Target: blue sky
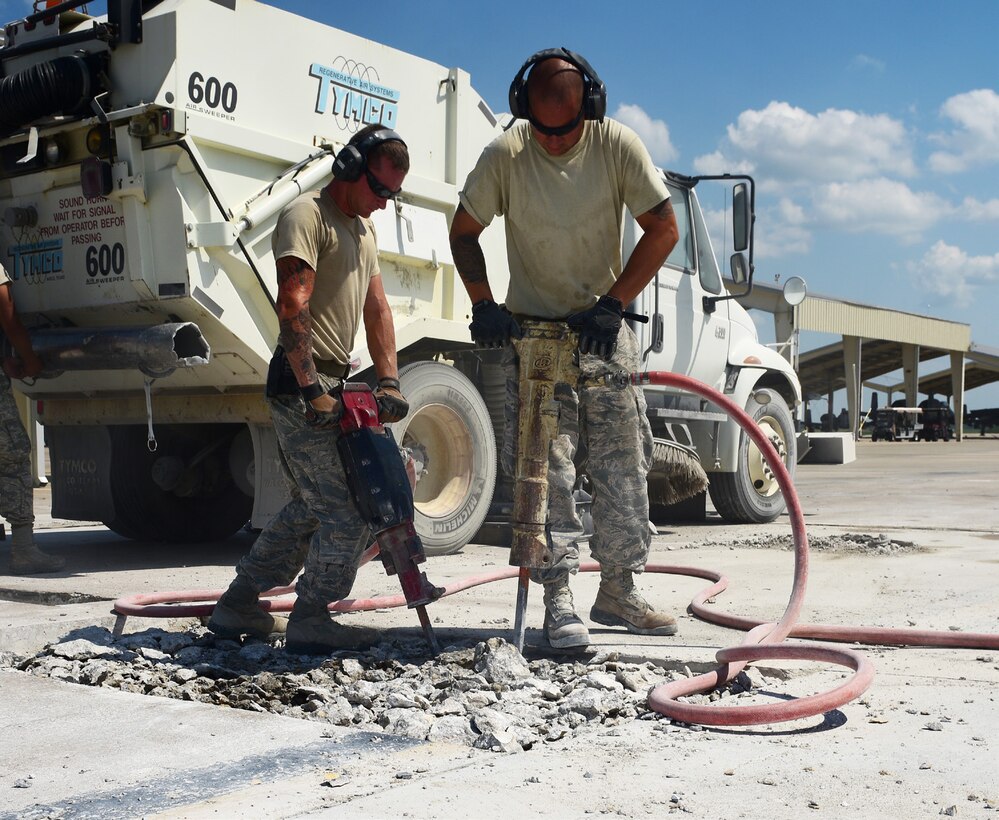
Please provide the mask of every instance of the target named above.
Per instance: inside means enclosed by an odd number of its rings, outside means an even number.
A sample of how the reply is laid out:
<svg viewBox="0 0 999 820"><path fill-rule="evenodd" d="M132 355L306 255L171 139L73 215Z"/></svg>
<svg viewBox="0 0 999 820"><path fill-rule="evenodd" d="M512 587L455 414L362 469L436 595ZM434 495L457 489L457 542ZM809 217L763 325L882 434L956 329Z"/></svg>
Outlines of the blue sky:
<svg viewBox="0 0 999 820"><path fill-rule="evenodd" d="M369 4L268 0L269 4L471 73L473 86L496 112L506 111L508 84L525 58L538 49L563 45L586 56L608 85L608 112L638 130L658 163L683 172L751 172L758 184L756 274L762 283L799 274L815 292L971 324L973 341L999 349L999 174L999 2L968 0L945 5L920 1L736 2L527 3L516 0L490 4L431 0ZM975 389L966 398L969 407L999 406L999 385ZM25 13L23 0L0 0L6 19ZM805 350L833 340L816 334L802 334ZM245 44L280 54L281 37L271 43ZM926 362L921 372L940 370L942 363ZM92 3L91 13L102 12L104 4Z"/></svg>

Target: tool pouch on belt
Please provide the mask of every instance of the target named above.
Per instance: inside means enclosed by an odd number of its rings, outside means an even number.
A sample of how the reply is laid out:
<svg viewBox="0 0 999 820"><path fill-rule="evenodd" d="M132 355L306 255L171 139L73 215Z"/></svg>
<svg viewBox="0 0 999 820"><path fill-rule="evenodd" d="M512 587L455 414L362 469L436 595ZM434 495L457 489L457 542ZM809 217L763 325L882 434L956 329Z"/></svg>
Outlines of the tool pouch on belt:
<svg viewBox="0 0 999 820"><path fill-rule="evenodd" d="M282 347L279 344L276 348L269 365L265 390L266 397L271 398L278 396L295 395L299 394L299 387L294 373Z"/></svg>

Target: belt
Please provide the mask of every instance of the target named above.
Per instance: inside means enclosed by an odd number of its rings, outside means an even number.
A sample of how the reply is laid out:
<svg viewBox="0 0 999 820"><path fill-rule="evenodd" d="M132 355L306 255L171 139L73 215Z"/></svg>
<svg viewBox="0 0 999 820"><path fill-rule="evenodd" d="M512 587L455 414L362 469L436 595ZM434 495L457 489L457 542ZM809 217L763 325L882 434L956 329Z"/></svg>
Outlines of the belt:
<svg viewBox="0 0 999 820"><path fill-rule="evenodd" d="M317 372L321 373L328 376L342 380L346 379L350 372L350 366L338 363L334 360L325 360L314 357L314 362Z"/></svg>

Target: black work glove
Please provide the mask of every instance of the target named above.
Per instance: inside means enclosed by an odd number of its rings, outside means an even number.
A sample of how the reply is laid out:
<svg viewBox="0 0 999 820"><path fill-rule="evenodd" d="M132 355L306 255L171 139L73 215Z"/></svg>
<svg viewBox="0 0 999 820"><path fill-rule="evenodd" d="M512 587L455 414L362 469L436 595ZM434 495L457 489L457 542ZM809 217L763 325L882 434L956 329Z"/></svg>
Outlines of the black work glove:
<svg viewBox="0 0 999 820"><path fill-rule="evenodd" d="M623 305L619 299L604 294L593 307L587 310L572 314L566 318L567 325L579 334L578 348L581 353L590 353L608 361L612 358L617 346L617 340L622 321Z"/></svg>
<svg viewBox="0 0 999 820"><path fill-rule="evenodd" d="M472 308L472 321L469 326L472 339L479 347L488 348L500 348L509 344L511 338L522 338L521 328L510 312L493 301L487 299L476 303Z"/></svg>
<svg viewBox="0 0 999 820"><path fill-rule="evenodd" d="M310 393L321 387L317 384L302 389L306 406L305 419L308 426L313 429L328 429L336 427L341 420L344 413L344 406L341 396L341 391L339 387L329 390L324 397L322 393L310 398ZM329 397L330 402L322 402L323 408L319 409L314 406L312 402Z"/></svg>
<svg viewBox="0 0 999 820"><path fill-rule="evenodd" d="M317 410L309 405L306 410L306 423L310 428L318 430L335 428L339 423L343 416L344 408L342 403L337 401L335 409L330 412Z"/></svg>
<svg viewBox="0 0 999 820"><path fill-rule="evenodd" d="M406 417L409 411L409 404L403 396L400 389L400 383L398 379L389 377L381 377L378 385L373 394L379 411L379 421L383 423L390 423L400 421Z"/></svg>

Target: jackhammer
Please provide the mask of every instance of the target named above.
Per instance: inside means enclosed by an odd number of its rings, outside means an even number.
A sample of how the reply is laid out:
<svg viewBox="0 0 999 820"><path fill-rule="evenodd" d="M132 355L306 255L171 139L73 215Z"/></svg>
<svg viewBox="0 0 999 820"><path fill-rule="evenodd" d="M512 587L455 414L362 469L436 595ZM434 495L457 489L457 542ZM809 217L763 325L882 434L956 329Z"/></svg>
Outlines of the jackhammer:
<svg viewBox="0 0 999 820"><path fill-rule="evenodd" d="M357 508L373 532L386 574L398 576L409 608L415 608L431 650L436 654L440 651L425 606L441 597L445 589L433 585L416 566L426 560L422 542L414 527L414 504L412 488L391 430L381 425L378 419L378 408L370 387L362 383L347 382L340 396L344 409L340 422L342 434L338 442L338 449Z"/></svg>
<svg viewBox="0 0 999 820"><path fill-rule="evenodd" d="M512 543L509 565L520 567L514 629L514 642L519 651L523 650L526 626L526 611L531 569L549 568L555 560L551 528L548 519L548 471L550 447L558 434L560 407L555 398L556 384L577 385L580 379L577 333L567 323L555 321L521 320L522 337L510 339L519 358L519 405L517 440L518 444L512 520ZM623 389L627 387L630 374L622 372L614 380L614 385ZM626 311L623 318L647 323L647 317ZM610 383L610 376L601 380Z"/></svg>
<svg viewBox="0 0 999 820"><path fill-rule="evenodd" d="M518 373L519 409L517 416L517 470L514 483L513 512L513 539L510 551L510 565L520 567L517 590L517 605L514 621L514 645L523 652L527 609L527 596L532 569L546 569L555 561L551 525L548 519L548 460L552 443L558 435L560 406L555 399L555 388L558 383L578 387L582 376L579 366L578 333L565 322L527 319L520 321L521 337L510 340L520 360ZM600 382L623 389L629 387L631 374L623 372L601 377ZM638 322L649 322L648 316L624 310L623 318Z"/></svg>
<svg viewBox="0 0 999 820"><path fill-rule="evenodd" d="M555 384L569 380L578 369L575 363L577 335L563 323L526 320L521 323L522 338L511 340L519 358L519 400L516 474L515 478L510 565L520 567L514 629L514 643L519 651L523 651L526 626L526 611L531 569L542 569L551 566L554 560L551 529L548 520L548 473L550 445L558 433L560 408L554 397Z"/></svg>

